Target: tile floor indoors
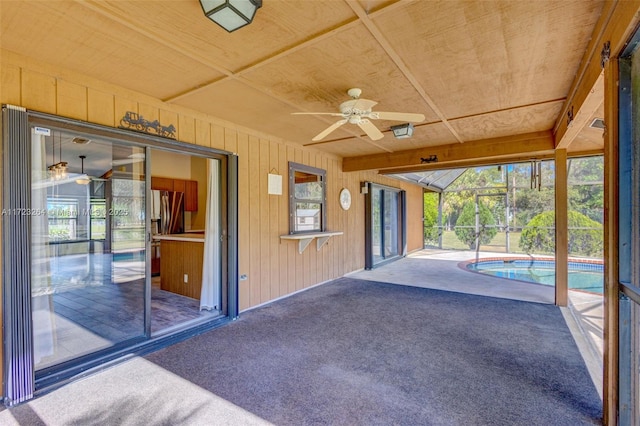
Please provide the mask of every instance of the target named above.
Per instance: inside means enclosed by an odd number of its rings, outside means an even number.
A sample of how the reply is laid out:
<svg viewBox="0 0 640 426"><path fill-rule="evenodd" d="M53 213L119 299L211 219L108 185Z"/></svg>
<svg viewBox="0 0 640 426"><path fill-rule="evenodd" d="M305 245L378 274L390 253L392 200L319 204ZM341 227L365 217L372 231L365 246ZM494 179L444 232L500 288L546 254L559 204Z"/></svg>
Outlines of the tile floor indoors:
<svg viewBox="0 0 640 426"><path fill-rule="evenodd" d="M34 317L39 319L34 325L36 369L44 368L74 357L108 347L125 340L142 336L144 332L144 282L139 271L144 271L142 262L132 259L110 263L111 255L93 255L67 256L55 259L55 264L51 266L51 290L34 296L32 300ZM152 279L151 302L151 333L155 334L198 319L209 319L220 314L218 312L200 311L198 300L162 290L157 276ZM84 270L84 276L78 272Z"/></svg>

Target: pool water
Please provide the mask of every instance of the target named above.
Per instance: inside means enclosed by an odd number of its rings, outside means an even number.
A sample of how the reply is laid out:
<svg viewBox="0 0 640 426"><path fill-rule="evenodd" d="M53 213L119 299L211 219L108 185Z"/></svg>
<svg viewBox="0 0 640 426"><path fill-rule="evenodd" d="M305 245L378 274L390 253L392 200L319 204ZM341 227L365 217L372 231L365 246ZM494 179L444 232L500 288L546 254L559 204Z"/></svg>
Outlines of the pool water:
<svg viewBox="0 0 640 426"><path fill-rule="evenodd" d="M114 262L119 261L145 261L145 250L135 250L133 251L113 253L112 258Z"/></svg>
<svg viewBox="0 0 640 426"><path fill-rule="evenodd" d="M468 264L467 267L470 270L498 277L536 283L551 286L555 286L555 261L548 261L524 259L526 260L499 260L481 261ZM570 289L579 290L599 294L603 294L603 287L604 277L602 264L595 263L569 262L568 284Z"/></svg>

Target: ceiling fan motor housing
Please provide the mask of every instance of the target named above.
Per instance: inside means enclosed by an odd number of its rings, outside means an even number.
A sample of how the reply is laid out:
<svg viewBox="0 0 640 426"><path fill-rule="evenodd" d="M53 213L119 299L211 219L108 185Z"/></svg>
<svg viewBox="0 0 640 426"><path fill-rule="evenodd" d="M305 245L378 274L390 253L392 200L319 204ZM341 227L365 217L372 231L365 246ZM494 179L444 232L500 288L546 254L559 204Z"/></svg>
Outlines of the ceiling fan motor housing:
<svg viewBox="0 0 640 426"><path fill-rule="evenodd" d="M372 106L376 106L377 102L365 99L354 99L342 103L339 108L341 112L345 118L352 116L363 116L371 113Z"/></svg>
<svg viewBox="0 0 640 426"><path fill-rule="evenodd" d="M357 88L352 88L347 91L347 94L354 99L358 99L361 94L361 89Z"/></svg>

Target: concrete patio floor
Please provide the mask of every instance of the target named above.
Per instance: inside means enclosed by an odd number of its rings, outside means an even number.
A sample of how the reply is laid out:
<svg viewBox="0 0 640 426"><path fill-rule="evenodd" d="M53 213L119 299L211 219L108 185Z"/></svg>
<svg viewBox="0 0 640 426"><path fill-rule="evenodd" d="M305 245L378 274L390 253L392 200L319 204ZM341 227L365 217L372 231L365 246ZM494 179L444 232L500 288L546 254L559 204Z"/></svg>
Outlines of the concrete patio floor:
<svg viewBox="0 0 640 426"><path fill-rule="evenodd" d="M458 251L435 249L425 249L410 254L404 258L369 271L361 271L348 275L354 278L457 292L493 297L533 302L553 304L555 300L555 291L554 287L489 276L484 274L471 272L460 267L461 262L487 258L514 257L530 258L532 256L490 252ZM569 290L569 306L561 309L568 326L571 330L600 396L602 396L603 348L603 296L591 293Z"/></svg>

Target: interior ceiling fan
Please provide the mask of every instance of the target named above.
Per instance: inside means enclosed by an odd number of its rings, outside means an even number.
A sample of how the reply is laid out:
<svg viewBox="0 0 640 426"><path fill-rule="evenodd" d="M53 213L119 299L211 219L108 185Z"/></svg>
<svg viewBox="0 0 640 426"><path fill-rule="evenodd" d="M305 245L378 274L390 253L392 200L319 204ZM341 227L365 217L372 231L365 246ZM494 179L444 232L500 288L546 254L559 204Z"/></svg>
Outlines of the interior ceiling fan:
<svg viewBox="0 0 640 426"><path fill-rule="evenodd" d="M360 98L361 89L353 88L347 91L348 95L353 99L341 103L339 107L340 112L296 112L291 114L298 115L328 115L342 118L317 135L311 140L318 141L324 138L338 128L347 123L356 124L373 140L378 140L384 137L383 133L369 120L376 119L411 122L422 122L425 118L424 114L414 113L386 112L374 112L370 109L378 103L376 101Z"/></svg>
<svg viewBox="0 0 640 426"><path fill-rule="evenodd" d="M143 153L134 153L129 155L125 158L112 160L112 165L115 166L120 166L124 165L137 163L142 162L145 160L145 154Z"/></svg>

